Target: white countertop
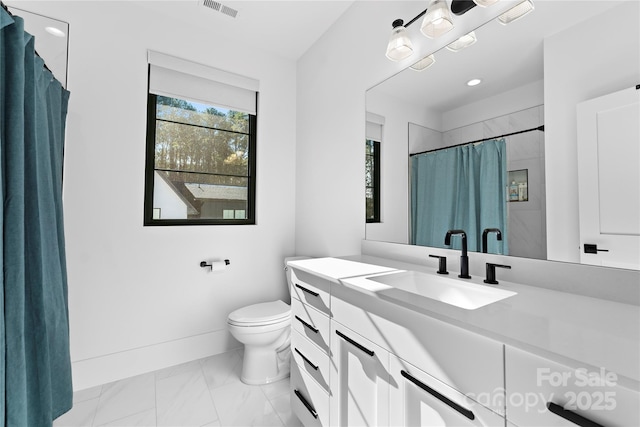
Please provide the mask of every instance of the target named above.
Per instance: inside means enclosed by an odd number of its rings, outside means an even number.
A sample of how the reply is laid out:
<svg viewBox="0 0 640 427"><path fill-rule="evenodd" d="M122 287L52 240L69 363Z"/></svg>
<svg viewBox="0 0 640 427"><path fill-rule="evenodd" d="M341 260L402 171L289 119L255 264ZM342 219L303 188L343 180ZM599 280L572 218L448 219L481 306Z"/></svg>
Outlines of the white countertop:
<svg viewBox="0 0 640 427"><path fill-rule="evenodd" d="M341 279L351 277L368 275L392 271L395 270L394 268L337 258L310 258L312 259L297 260L288 262L288 265L316 275L336 283Z"/></svg>
<svg viewBox="0 0 640 427"><path fill-rule="evenodd" d="M422 297L417 304L415 298L399 299L389 297L376 291L376 283L359 276L389 272L395 269L408 269L405 263L366 256L355 256L348 259L324 258L290 262L293 266L329 279L336 283L338 279L344 286L380 299L385 300L445 321L507 344L560 362L580 366L586 365L598 369L603 367L623 377L621 383L638 390L640 382L640 307L632 305L503 281L498 286L502 289L514 291L517 295L474 310L464 309ZM416 265L415 270L435 274L435 270ZM468 281L483 286L481 277L475 277ZM356 258L366 263L355 262Z"/></svg>

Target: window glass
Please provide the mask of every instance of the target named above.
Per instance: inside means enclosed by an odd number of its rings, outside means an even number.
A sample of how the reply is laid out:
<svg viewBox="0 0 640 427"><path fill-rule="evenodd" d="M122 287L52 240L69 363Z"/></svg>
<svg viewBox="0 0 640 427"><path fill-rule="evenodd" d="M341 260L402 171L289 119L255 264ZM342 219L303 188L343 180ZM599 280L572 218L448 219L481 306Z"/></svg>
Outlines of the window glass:
<svg viewBox="0 0 640 427"><path fill-rule="evenodd" d="M255 195L255 140L256 116L210 104L205 104L177 98L149 94L147 137L147 159L145 209L145 225L213 224L240 224L255 223L253 215Z"/></svg>
<svg viewBox="0 0 640 427"><path fill-rule="evenodd" d="M380 142L369 139L367 138L365 146L365 190L366 212L366 222L380 222Z"/></svg>

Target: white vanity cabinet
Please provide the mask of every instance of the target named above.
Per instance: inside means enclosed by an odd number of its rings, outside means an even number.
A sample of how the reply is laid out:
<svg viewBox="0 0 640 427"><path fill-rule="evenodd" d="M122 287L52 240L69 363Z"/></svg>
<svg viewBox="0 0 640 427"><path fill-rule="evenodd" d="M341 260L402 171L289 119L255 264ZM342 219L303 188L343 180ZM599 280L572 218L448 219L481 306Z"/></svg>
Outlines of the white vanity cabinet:
<svg viewBox="0 0 640 427"><path fill-rule="evenodd" d="M479 404L446 384L398 357L391 355L390 360L390 383L389 420L391 426L489 426L504 427L505 419L501 416Z"/></svg>
<svg viewBox="0 0 640 427"><path fill-rule="evenodd" d="M386 301L378 301L373 298L356 294L345 289L336 287L332 293L331 306L333 320L346 325L356 332L400 358L450 386L462 394L478 399L490 409L499 414L504 414L504 381L503 344L431 317Z"/></svg>
<svg viewBox="0 0 640 427"><path fill-rule="evenodd" d="M620 381L608 371L581 369L544 358L520 349L518 344L554 354L552 344L527 344L528 328L511 333L509 321L524 315L508 305L486 309L491 324L476 327L472 312L441 312L412 309L385 298L384 294L351 284L347 278L341 282L335 277L357 277L370 272L339 276L334 272L313 274L293 268L292 274L292 344L291 399L292 410L305 426L403 426L408 425L525 427L530 426L640 426L640 391L631 376ZM601 356L616 351L615 347L603 349ZM493 325L500 322L507 323L506 327ZM352 267L343 262L334 265ZM473 331L486 330L487 334Z"/></svg>
<svg viewBox="0 0 640 427"><path fill-rule="evenodd" d="M388 413L389 409L388 400L389 386L389 352L341 324L332 320L331 347L332 362L331 367L331 376L330 417L332 426L385 426L389 425Z"/></svg>
<svg viewBox="0 0 640 427"><path fill-rule="evenodd" d="M454 426L505 426L504 401L503 345L499 343L424 315L335 286L332 290L331 305L332 316L331 327L331 424L337 426L366 425L386 426L423 425ZM484 399L479 403L474 398ZM484 402L492 408L482 406Z"/></svg>
<svg viewBox="0 0 640 427"><path fill-rule="evenodd" d="M640 393L620 384L616 375L603 369L576 368L567 366L506 345L505 354L507 403L507 419L512 423L521 427L530 426L640 426Z"/></svg>
<svg viewBox="0 0 640 427"><path fill-rule="evenodd" d="M330 359L329 355L330 337L330 281L295 269L291 269L291 276L292 336L291 341L292 361L290 382L291 392L291 404L292 410L305 426L330 426L329 411L329 387L330 375L329 371Z"/></svg>

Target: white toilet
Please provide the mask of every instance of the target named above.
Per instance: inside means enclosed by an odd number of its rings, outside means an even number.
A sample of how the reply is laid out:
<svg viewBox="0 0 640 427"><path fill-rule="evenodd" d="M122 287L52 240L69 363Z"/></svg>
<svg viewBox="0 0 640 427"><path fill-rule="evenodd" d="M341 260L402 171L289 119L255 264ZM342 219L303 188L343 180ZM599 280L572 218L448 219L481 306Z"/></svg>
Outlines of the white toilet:
<svg viewBox="0 0 640 427"><path fill-rule="evenodd" d="M271 383L289 376L290 370L290 345L291 311L290 305L280 300L260 303L244 307L230 313L227 321L229 330L233 337L245 345L241 379L244 383L254 385ZM290 273L286 266L288 261L305 257L285 258L285 267L288 289L290 293Z"/></svg>

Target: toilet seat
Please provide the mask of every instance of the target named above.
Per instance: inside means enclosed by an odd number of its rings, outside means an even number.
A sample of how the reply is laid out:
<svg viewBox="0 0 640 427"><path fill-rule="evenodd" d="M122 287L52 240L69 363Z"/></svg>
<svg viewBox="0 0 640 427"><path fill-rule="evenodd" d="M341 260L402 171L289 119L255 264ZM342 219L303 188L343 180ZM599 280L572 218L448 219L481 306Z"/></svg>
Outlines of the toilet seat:
<svg viewBox="0 0 640 427"><path fill-rule="evenodd" d="M291 307L287 304L280 300L270 302L260 303L244 307L234 311L228 315L228 322L230 325L246 327L270 325L289 321L291 314Z"/></svg>

